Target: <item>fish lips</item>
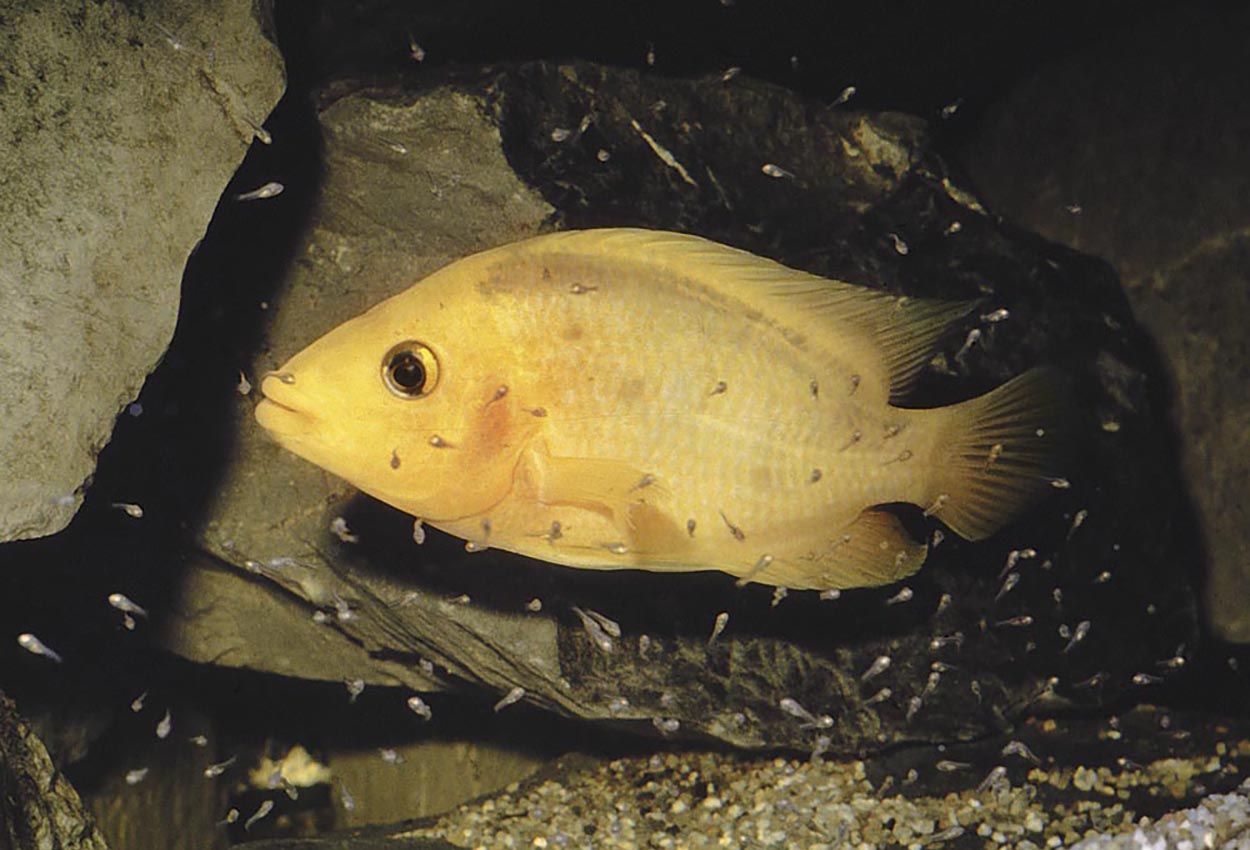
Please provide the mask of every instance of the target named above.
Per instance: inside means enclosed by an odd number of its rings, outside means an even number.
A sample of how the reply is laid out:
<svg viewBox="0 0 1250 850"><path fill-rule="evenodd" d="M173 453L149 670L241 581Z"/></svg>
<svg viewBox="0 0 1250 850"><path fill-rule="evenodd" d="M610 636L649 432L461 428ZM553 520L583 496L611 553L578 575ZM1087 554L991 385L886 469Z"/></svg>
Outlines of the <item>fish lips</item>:
<svg viewBox="0 0 1250 850"><path fill-rule="evenodd" d="M281 442L298 439L308 435L314 430L315 417L300 408L299 401L292 390L275 375L268 375L261 381L260 390L264 397L255 407L254 412L258 424Z"/></svg>

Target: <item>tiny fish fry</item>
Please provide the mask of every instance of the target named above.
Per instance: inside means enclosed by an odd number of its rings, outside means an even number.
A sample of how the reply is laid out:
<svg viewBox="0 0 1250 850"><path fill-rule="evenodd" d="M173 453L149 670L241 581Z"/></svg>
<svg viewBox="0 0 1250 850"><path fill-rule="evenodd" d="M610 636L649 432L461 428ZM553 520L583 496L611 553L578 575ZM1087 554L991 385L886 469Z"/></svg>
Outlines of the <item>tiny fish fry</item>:
<svg viewBox="0 0 1250 850"><path fill-rule="evenodd" d="M1051 369L1035 369L974 400L932 410L900 407L942 335L979 305L904 298L790 269L776 262L694 236L634 228L551 233L458 260L325 335L263 379L256 419L281 445L379 499L479 548L496 547L553 563L589 569L719 570L742 579L797 589L827 590L887 584L919 570L928 552L884 505L912 502L967 540L987 538L1050 488L1066 411L1063 379Z"/></svg>

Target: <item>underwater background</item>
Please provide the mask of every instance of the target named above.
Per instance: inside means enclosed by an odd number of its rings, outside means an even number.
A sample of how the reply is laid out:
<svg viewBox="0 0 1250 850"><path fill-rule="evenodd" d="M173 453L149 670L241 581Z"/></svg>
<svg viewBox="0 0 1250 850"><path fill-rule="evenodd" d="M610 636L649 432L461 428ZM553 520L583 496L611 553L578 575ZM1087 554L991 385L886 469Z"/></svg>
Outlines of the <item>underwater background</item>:
<svg viewBox="0 0 1250 850"><path fill-rule="evenodd" d="M4 297L0 445L0 847L451 846L518 847L1129 846L1246 840L1248 610L1246 268L1247 11L1237 3L772 3L18 2L0 2L0 274ZM966 544L921 510L901 512L908 531L931 545L925 568L899 584L834 594L737 585L727 575L578 571L464 543L432 529L416 544L412 520L274 445L252 419L260 378L322 333L456 258L546 231L632 225L694 233L818 274L913 297L982 298L986 306L945 338L916 385L916 407L967 400L1039 364L1063 369L1077 399L1070 470L1030 512L988 540Z"/></svg>

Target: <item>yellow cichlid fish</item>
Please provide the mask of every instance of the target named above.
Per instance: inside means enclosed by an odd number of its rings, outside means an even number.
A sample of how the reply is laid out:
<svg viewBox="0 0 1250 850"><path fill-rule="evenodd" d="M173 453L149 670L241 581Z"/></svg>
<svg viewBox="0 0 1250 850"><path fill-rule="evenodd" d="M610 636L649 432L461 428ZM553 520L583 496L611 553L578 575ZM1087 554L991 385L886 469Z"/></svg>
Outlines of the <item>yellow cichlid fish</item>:
<svg viewBox="0 0 1250 850"><path fill-rule="evenodd" d="M1035 369L979 398L937 410L898 407L949 325L969 313L973 305L897 297L809 274L695 236L637 229L604 229L544 235L460 259L330 332L263 379L256 419L281 445L380 499L478 547L496 547L572 567L669 571L718 570L748 580L805 590L888 584L919 569L927 553L884 505L912 502L971 541L989 536L1047 488L1064 406L1055 373Z"/></svg>

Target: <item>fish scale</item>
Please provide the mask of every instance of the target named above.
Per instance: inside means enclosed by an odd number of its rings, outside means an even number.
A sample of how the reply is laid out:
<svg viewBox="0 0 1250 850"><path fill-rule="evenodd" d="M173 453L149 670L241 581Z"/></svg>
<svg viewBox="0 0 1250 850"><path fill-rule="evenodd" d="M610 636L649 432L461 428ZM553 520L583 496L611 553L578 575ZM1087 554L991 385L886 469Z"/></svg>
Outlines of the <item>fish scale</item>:
<svg viewBox="0 0 1250 850"><path fill-rule="evenodd" d="M593 375L593 382L583 393L565 400L576 415L568 417L552 406L549 446L554 455L590 458L610 444L621 460L633 463L646 458L646 469L688 497L673 509L705 526L722 511L763 534L791 511L823 514L831 527L842 527L859 509L840 510L830 493L843 493L842 504L853 505L903 498L911 488L906 474L889 473L868 439L838 454L830 446L858 430L885 430L868 424L867 413L851 401L811 395L810 381L849 388L850 367L838 382L835 367L813 370L785 339L753 324L744 316L728 314L708 328L707 309L695 286L642 273L607 272L583 260L566 269L557 255L534 258L530 267L519 263L511 272L533 286L517 285L506 313L517 318L517 342L543 335L561 338L560 326L601 327L610 319L614 333L596 337L592 345L558 346L544 357L541 378L568 389ZM694 350L688 353L654 344L657 340L690 341ZM639 373L656 377L643 394L631 390ZM574 295L569 281L594 280L594 289ZM755 469L768 470L778 485L760 486ZM666 309L636 309L633 305L662 303ZM811 469L823 471L817 486L810 483ZM724 392L713 392L722 379L727 385ZM551 276L544 281L540 268L546 268Z"/></svg>

